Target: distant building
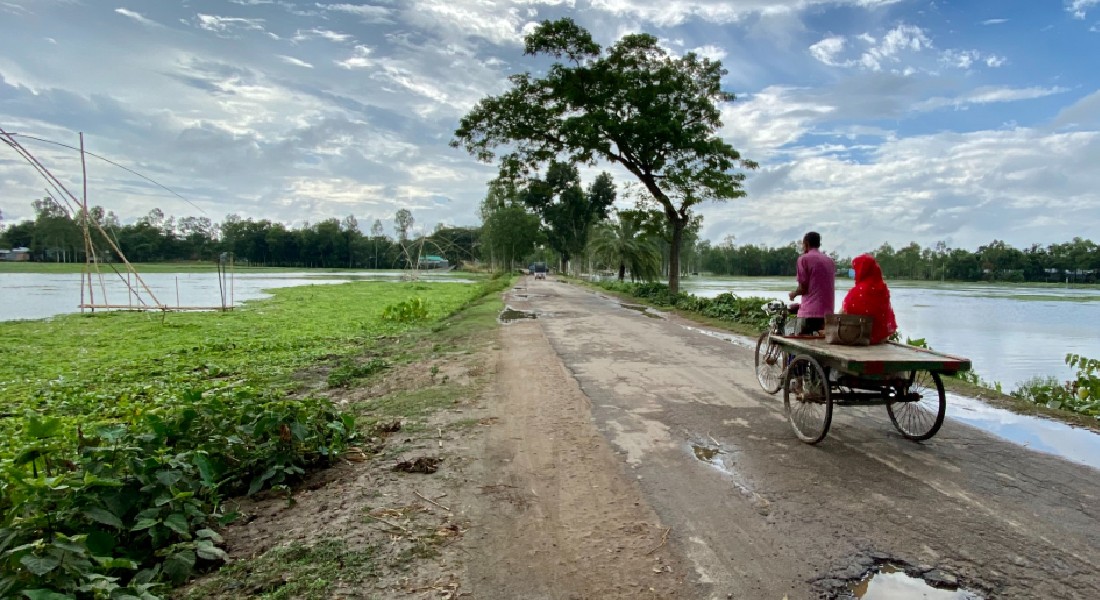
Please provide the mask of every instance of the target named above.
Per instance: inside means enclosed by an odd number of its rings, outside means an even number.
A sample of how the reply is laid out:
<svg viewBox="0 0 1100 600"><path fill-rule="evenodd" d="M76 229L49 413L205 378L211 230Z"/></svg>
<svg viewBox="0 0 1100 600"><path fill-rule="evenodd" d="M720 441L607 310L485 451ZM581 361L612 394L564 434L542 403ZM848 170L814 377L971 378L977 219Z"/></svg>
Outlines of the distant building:
<svg viewBox="0 0 1100 600"><path fill-rule="evenodd" d="M420 258L418 262L418 268L423 269L444 269L449 268L449 261L442 257L435 255L427 255Z"/></svg>
<svg viewBox="0 0 1100 600"><path fill-rule="evenodd" d="M0 261L17 262L24 262L30 260L30 249L26 247L17 247L9 250L4 249L0 249Z"/></svg>

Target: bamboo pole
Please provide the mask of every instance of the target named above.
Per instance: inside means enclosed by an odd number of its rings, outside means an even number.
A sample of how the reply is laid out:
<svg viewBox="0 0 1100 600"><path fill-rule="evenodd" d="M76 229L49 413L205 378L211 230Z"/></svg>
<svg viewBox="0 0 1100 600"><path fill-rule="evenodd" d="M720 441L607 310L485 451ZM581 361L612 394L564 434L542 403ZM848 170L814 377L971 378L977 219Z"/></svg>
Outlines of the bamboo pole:
<svg viewBox="0 0 1100 600"><path fill-rule="evenodd" d="M86 161L85 156L83 132L79 132L79 142L82 173L82 188L81 217L85 251L85 263L81 278L81 301L83 305L83 288L86 277L88 288L89 300L94 306L95 302L93 282L92 283L91 263L93 252L90 235L88 228L87 189Z"/></svg>

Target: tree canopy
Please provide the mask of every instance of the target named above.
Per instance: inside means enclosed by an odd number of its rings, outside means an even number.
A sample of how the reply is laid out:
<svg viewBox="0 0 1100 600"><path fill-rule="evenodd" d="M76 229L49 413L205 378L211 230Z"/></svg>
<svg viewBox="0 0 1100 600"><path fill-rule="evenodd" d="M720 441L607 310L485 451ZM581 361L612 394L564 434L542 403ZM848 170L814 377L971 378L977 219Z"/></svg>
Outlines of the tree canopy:
<svg viewBox="0 0 1100 600"><path fill-rule="evenodd" d="M510 77L511 89L501 95L484 98L463 118L452 142L485 162L493 161L501 146L509 149L500 162L502 175L525 173L551 160L586 163L604 160L619 164L636 177L660 205L673 231L668 285L674 290L678 289L680 243L693 206L708 200L720 201L744 196L742 168L756 167L716 134L722 124L718 105L735 97L721 88L721 78L726 72L718 62L689 53L681 57L671 56L651 34L629 34L604 50L594 41L590 33L570 19L542 22L525 38L525 55L554 57L555 61L541 78L525 72Z"/></svg>
<svg viewBox="0 0 1100 600"><path fill-rule="evenodd" d="M601 173L586 191L582 186L577 166L551 160L545 178L532 177L518 194L524 204L539 215L543 221L547 244L562 256L563 263L568 264L572 257L581 253L585 248L592 225L607 218L609 209L615 201L616 191L613 179L608 173Z"/></svg>

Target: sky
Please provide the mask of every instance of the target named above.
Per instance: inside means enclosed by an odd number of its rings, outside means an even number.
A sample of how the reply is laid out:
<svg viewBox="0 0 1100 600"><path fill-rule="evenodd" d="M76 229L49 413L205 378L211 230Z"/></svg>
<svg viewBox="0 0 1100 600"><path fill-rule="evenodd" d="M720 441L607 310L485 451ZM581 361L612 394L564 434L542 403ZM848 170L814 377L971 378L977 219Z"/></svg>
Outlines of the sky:
<svg viewBox="0 0 1100 600"><path fill-rule="evenodd" d="M172 216L267 218L294 226L354 214L364 231L378 218L392 235L394 211L411 209L419 232L444 225L477 225L478 206L497 170L448 145L459 120L480 98L506 91L508 75L538 68L522 51L522 36L541 20L571 16L606 47L628 32L651 32L675 55L692 51L721 61L728 71L722 83L737 99L723 106L722 137L761 168L748 173L745 198L700 206L704 238L775 246L790 243L811 228L822 233L824 249L850 254L913 242L974 249L997 238L1019 247L1100 235L1100 0L480 0L314 0L0 0L0 128L75 146L82 131L87 149L154 180L175 194L97 158L88 162L88 199L130 222L158 207ZM32 201L45 195L43 179L9 147L0 144L0 209L6 224L33 217ZM79 154L25 137L19 141L79 196L81 187ZM586 184L605 169L625 188L620 203L629 207L629 174L611 164L583 167Z"/></svg>

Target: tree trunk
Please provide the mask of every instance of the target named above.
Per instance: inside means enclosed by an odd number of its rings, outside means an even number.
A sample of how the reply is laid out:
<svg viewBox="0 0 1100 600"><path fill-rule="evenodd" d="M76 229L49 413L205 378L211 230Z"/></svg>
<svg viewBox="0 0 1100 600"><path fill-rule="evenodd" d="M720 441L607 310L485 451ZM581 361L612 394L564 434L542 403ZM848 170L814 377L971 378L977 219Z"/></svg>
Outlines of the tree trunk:
<svg viewBox="0 0 1100 600"><path fill-rule="evenodd" d="M623 282L625 277L625 263L621 261L618 270L618 278L619 282ZM633 273L632 278L633 280Z"/></svg>
<svg viewBox="0 0 1100 600"><path fill-rule="evenodd" d="M677 219L672 222L673 227L671 244L669 254L669 264L668 283L670 295L673 296L678 293L679 289L680 271L680 253L683 235L683 231L686 225L686 219Z"/></svg>

